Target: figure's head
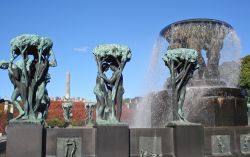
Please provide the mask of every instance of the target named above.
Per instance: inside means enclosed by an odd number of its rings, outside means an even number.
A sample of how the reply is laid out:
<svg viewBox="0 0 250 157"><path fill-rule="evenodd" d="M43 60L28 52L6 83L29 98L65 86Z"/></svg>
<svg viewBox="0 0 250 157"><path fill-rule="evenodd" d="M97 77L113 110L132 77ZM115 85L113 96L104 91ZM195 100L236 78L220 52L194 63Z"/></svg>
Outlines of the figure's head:
<svg viewBox="0 0 250 157"><path fill-rule="evenodd" d="M115 62L111 62L113 63L110 63L110 68L112 71L116 71L117 70L119 65Z"/></svg>
<svg viewBox="0 0 250 157"><path fill-rule="evenodd" d="M109 67L109 64L105 62L105 63L102 64L102 72L104 72L108 71Z"/></svg>

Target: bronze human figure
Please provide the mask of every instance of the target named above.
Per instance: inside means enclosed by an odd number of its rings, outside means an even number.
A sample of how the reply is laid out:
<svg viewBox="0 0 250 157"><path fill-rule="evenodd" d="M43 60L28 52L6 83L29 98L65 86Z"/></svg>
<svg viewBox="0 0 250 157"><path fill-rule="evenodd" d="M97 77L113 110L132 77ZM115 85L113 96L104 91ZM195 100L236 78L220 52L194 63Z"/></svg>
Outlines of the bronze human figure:
<svg viewBox="0 0 250 157"><path fill-rule="evenodd" d="M186 86L188 82L192 76L194 71L199 68L197 60L198 56L197 52L193 49L180 48L178 49L168 50L164 56L163 55L163 59L166 65L169 68L171 76L172 94L173 115L173 120L176 121L185 121L183 110L183 105L185 98L186 90Z"/></svg>
<svg viewBox="0 0 250 157"><path fill-rule="evenodd" d="M126 64L131 58L131 50L127 46L112 44L107 44L103 45L100 45L95 48L93 53L94 53L98 68L98 71L96 85L94 91L96 95L97 101L97 118L96 120L97 124L112 124L119 123L121 118L122 110L122 97L124 92L123 85L123 79L122 72ZM108 78L105 73L110 69L113 75L109 78Z"/></svg>
<svg viewBox="0 0 250 157"><path fill-rule="evenodd" d="M14 91L11 98L12 103L19 109L19 115L11 122L26 122L40 124L44 124L44 120L47 116L47 112L50 102L48 95L48 92L46 88L47 83L50 81L50 76L48 72L49 67L55 67L57 64L52 48L53 44L51 40L47 38L36 35L25 34L17 37L11 40L11 57L9 61L0 61L0 69L8 69L10 79L14 87ZM23 109L17 100L19 96L23 105Z"/></svg>

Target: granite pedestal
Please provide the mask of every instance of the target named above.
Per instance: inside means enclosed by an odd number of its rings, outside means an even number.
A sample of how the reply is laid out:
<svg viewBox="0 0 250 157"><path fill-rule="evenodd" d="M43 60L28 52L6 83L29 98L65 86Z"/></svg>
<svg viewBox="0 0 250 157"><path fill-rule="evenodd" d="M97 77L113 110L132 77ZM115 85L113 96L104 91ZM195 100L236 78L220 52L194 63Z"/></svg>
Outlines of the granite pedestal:
<svg viewBox="0 0 250 157"><path fill-rule="evenodd" d="M129 129L127 125L97 125L96 127L97 131L96 138L96 151L97 157L129 157Z"/></svg>
<svg viewBox="0 0 250 157"><path fill-rule="evenodd" d="M216 156L225 157L234 157L238 156L236 154L235 143L236 145L234 136L235 132L234 133L235 128L233 127L205 127L204 130L204 137L205 151L205 155L208 157L218 157Z"/></svg>
<svg viewBox="0 0 250 157"><path fill-rule="evenodd" d="M237 126L235 127L205 127L205 155L209 157L225 156L228 157L250 157L250 127L248 126Z"/></svg>
<svg viewBox="0 0 250 157"><path fill-rule="evenodd" d="M95 148L96 150L96 129L94 128L48 128L47 131L47 135L46 142L47 140L46 149L46 157L70 157L72 153L75 157L95 157L96 155Z"/></svg>
<svg viewBox="0 0 250 157"><path fill-rule="evenodd" d="M43 157L44 155L43 144L44 144L43 140L44 140L43 136L44 130L42 126L41 125L31 124L18 123L16 124L10 124L7 128L7 156L10 157Z"/></svg>
<svg viewBox="0 0 250 157"><path fill-rule="evenodd" d="M131 129L130 130L130 157L135 157L150 156L173 157L174 157L174 153L173 134L173 129L171 128L133 128Z"/></svg>
<svg viewBox="0 0 250 157"><path fill-rule="evenodd" d="M187 125L181 124L171 124L169 127L173 128L174 146L174 151L175 157L204 157L204 129L202 125L196 124L185 124Z"/></svg>
<svg viewBox="0 0 250 157"><path fill-rule="evenodd" d="M234 137L235 141L235 146L236 146L235 148L238 156L241 157L250 157L250 127L248 126L244 126L246 127L236 127L235 130L235 139Z"/></svg>

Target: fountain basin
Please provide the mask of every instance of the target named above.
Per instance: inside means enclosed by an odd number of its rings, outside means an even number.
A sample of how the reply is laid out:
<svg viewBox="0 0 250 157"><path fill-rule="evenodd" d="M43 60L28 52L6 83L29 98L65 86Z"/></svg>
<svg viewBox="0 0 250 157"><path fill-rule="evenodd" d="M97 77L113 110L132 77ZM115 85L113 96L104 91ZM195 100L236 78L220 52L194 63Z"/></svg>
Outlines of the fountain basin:
<svg viewBox="0 0 250 157"><path fill-rule="evenodd" d="M233 31L233 27L227 23L223 21L213 19L201 18L196 19L190 19L176 22L169 25L164 28L160 31L160 35L166 39L169 44L168 49L184 48L195 49L198 53L198 62L200 67L198 71L199 79L218 79L219 81L220 74L218 69L220 57L220 52L223 47L224 37L225 39L226 35ZM203 57L201 52L205 50L207 58Z"/></svg>
<svg viewBox="0 0 250 157"><path fill-rule="evenodd" d="M178 26L186 24L200 24L198 25L205 24L211 24L215 25L217 24L224 25L229 28L232 29L234 28L229 24L227 22L215 19L203 18L197 18L195 19L190 19L178 21L168 25L161 30L160 35L165 37L169 43L170 39L171 41L171 34L170 34L172 30L175 26Z"/></svg>
<svg viewBox="0 0 250 157"><path fill-rule="evenodd" d="M186 99L183 109L187 120L191 122L204 124L202 125L207 126L241 126L248 125L247 108L245 96L241 95L241 92L239 88L234 88L215 86L209 87L188 87L186 97L189 99Z"/></svg>
<svg viewBox="0 0 250 157"><path fill-rule="evenodd" d="M243 126L248 125L248 123L246 99L241 93L240 88L232 88L220 86L203 86L199 87L195 86L188 86L187 88L186 97L183 108L185 118L189 121L193 123L199 123L206 127L223 126ZM166 124L172 120L172 111L171 113L173 107L171 103L171 90L162 90L162 91L152 94L151 115L151 127L155 128L160 127L165 127Z"/></svg>

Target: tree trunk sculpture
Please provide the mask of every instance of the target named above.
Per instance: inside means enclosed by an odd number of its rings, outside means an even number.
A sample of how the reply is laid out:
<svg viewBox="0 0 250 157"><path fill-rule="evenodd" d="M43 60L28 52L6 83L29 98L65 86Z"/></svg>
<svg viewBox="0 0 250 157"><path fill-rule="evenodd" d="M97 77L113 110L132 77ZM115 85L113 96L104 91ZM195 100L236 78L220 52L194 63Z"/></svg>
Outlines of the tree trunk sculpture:
<svg viewBox="0 0 250 157"><path fill-rule="evenodd" d="M53 44L51 40L47 38L34 35L25 34L15 38L11 40L11 56L10 61L0 61L0 69L8 69L10 79L14 87L14 90L11 99L12 103L16 106L19 111L19 116L18 116L10 122L26 122L40 124L44 124L44 121L47 115L47 112L50 102L47 89L46 88L47 83L50 81L50 76L48 72L49 67L55 67L57 64L52 48ZM20 97L23 104L23 107L20 106L19 101L16 100Z"/></svg>
<svg viewBox="0 0 250 157"><path fill-rule="evenodd" d="M171 76L172 93L173 117L173 121L185 121L183 110L183 105L185 98L186 90L186 86L188 82L192 77L193 73L198 67L197 61L198 55L196 51L194 49L178 48L179 49L168 50L164 56L163 55L163 59L164 61L166 66L169 68Z"/></svg>
<svg viewBox="0 0 250 157"><path fill-rule="evenodd" d="M97 124L112 124L119 123L120 121L122 110L122 97L124 92L123 83L123 77L122 72L126 64L131 58L131 50L127 46L112 44L108 44L104 45L100 45L95 48L93 52L94 53L98 68L98 72L96 81L96 85L94 91L97 101L97 116L96 120ZM112 75L109 79L105 74L110 68Z"/></svg>

